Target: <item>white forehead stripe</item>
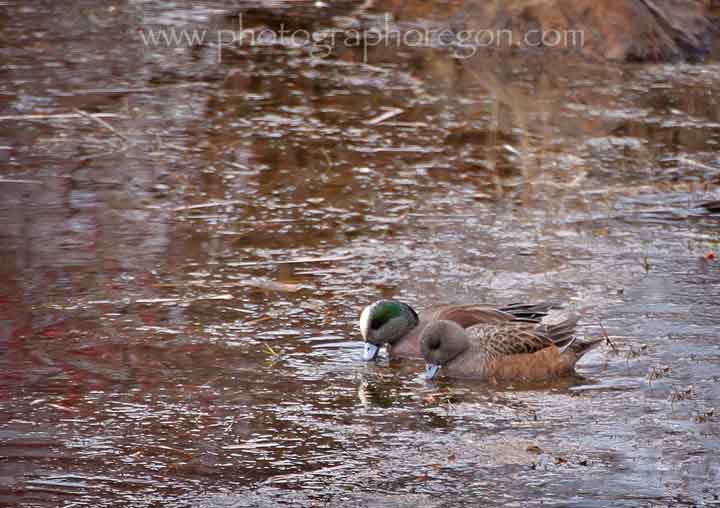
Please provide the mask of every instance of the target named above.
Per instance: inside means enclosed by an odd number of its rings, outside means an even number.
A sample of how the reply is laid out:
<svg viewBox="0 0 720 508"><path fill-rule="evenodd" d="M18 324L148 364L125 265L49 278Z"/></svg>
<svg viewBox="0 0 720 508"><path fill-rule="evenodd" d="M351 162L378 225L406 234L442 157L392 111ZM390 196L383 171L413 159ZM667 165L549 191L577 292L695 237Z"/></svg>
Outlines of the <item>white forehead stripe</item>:
<svg viewBox="0 0 720 508"><path fill-rule="evenodd" d="M367 338L370 327L370 317L371 309L372 305L365 307L362 312L360 318L360 323L359 321L360 326L361 334L364 340L368 339Z"/></svg>

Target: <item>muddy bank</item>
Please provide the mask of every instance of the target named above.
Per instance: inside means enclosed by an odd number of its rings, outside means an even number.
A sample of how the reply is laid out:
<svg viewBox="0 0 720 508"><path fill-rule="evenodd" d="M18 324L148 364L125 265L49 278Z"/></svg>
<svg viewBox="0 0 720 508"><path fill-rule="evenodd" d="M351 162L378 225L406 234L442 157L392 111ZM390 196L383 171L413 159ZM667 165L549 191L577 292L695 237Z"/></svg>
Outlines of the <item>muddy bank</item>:
<svg viewBox="0 0 720 508"><path fill-rule="evenodd" d="M618 61L670 61L682 59L696 59L707 53L714 30L710 11L704 2L693 0L563 0L489 2L472 0L465 5L454 22L457 29L471 31L486 31L503 35L483 38L492 50L527 49L573 53L594 59Z"/></svg>

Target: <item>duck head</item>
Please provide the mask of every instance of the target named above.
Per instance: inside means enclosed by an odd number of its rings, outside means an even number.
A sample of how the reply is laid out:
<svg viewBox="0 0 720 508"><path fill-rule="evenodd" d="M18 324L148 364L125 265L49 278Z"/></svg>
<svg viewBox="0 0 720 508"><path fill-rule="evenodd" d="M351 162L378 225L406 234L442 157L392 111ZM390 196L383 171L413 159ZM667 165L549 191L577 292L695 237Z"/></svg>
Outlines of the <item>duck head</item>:
<svg viewBox="0 0 720 508"><path fill-rule="evenodd" d="M450 321L441 320L431 323L425 327L421 334L420 341L420 348L426 363L425 378L429 380L435 376L440 368L448 363L468 349L470 345L469 339L462 327L455 323Z"/></svg>
<svg viewBox="0 0 720 508"><path fill-rule="evenodd" d="M360 317L360 329L365 345L363 360L368 361L373 360L382 346L388 344L392 345L402 338L418 325L419 318L416 312L407 304L394 300L380 300L364 308Z"/></svg>

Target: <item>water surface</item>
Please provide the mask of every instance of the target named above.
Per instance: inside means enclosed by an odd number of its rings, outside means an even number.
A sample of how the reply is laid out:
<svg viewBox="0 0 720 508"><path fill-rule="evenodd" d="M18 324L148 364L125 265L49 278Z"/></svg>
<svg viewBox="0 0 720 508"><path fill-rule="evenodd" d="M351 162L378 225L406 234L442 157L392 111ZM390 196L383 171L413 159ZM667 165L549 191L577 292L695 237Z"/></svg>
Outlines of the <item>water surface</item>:
<svg viewBox="0 0 720 508"><path fill-rule="evenodd" d="M536 506L714 506L718 504L720 265L706 254L718 251L720 217L697 206L718 194L720 178L720 67L717 63L626 66L574 63L561 56L453 58L449 47L334 47L331 57L317 58L308 46L285 44L221 47L210 39L192 46L143 43L149 29L235 29L237 12L218 2L4 2L0 131L0 501L7 506ZM416 362L363 364L356 319L361 307L380 297L397 297L420 306L443 301L561 301L582 315L581 334L608 334L613 344L593 352L579 364L579 377L540 385L495 386L470 382L421 380ZM243 5L245 29L290 25L313 32L378 26L390 15L397 30L441 26L461 2L380 2Z"/></svg>

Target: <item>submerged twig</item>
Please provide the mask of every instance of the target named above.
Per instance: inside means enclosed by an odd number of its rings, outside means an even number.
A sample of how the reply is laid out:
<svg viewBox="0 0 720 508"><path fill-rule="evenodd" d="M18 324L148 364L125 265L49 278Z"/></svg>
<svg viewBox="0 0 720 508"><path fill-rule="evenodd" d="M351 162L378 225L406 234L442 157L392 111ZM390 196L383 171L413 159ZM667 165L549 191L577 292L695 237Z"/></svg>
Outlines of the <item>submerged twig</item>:
<svg viewBox="0 0 720 508"><path fill-rule="evenodd" d="M603 335L604 338L607 345L610 346L614 353L618 353L618 349L615 345L611 340L608 334L606 329L600 320L598 323L602 331Z"/></svg>
<svg viewBox="0 0 720 508"><path fill-rule="evenodd" d="M173 212L185 211L198 209L209 208L220 206L229 205L241 204L244 202L240 200L225 200L223 201L217 201L194 205L180 206L176 207L170 210Z"/></svg>
<svg viewBox="0 0 720 508"><path fill-rule="evenodd" d="M75 108L74 111L78 114L84 117L88 118L101 126L115 135L120 138L127 143L131 143L130 142L129 138L123 134L119 132L111 125L103 119L79 109Z"/></svg>
<svg viewBox="0 0 720 508"><path fill-rule="evenodd" d="M327 150L323 148L322 150L321 148L321 152L325 158L326 163L328 168L331 168L332 166L332 160Z"/></svg>
<svg viewBox="0 0 720 508"><path fill-rule="evenodd" d="M241 323L241 325L247 325L254 324L272 319L272 317L270 316L265 315L255 319Z"/></svg>
<svg viewBox="0 0 720 508"><path fill-rule="evenodd" d="M95 118L122 118L126 120L127 116L110 113L90 113L82 112L85 114L75 113L45 114L12 115L0 116L0 121L7 121L11 120L15 121L26 120L30 121L35 120L71 119L81 118L87 116Z"/></svg>
<svg viewBox="0 0 720 508"><path fill-rule="evenodd" d="M271 356L276 357L280 355L270 344L266 343L265 342L264 347L265 353Z"/></svg>
<svg viewBox="0 0 720 508"><path fill-rule="evenodd" d="M44 182L37 180L15 179L0 179L0 183L27 184L40 185Z"/></svg>
<svg viewBox="0 0 720 508"><path fill-rule="evenodd" d="M285 260L268 261L246 262L232 262L226 264L229 266L235 267L248 266L268 266L282 264L290 264L311 263L346 260L353 258L355 256L351 254L352 255L322 257L314 258L306 257L308 258L300 258Z"/></svg>
<svg viewBox="0 0 720 508"><path fill-rule="evenodd" d="M400 108L389 108L388 110L381 114L365 122L368 125L375 125L383 122L384 121L396 116L404 112L404 110Z"/></svg>

